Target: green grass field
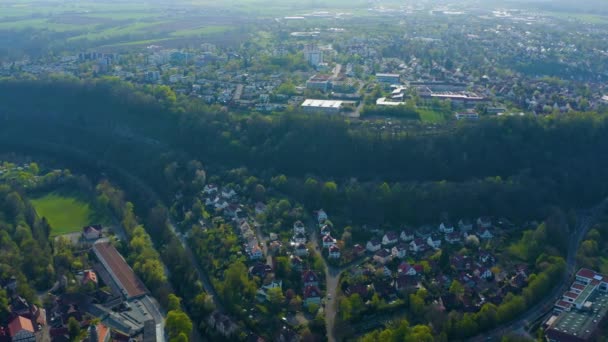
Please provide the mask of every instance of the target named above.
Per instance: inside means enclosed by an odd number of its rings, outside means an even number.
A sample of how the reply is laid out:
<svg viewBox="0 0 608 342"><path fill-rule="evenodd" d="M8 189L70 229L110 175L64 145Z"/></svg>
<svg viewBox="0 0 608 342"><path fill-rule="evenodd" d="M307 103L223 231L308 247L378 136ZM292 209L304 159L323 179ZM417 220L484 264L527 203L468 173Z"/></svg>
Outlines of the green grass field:
<svg viewBox="0 0 608 342"><path fill-rule="evenodd" d="M95 214L88 203L77 198L57 193L49 193L47 195L33 199L31 201L39 217L45 217L51 226L51 237L80 231L82 227L90 224L101 223L95 220Z"/></svg>
<svg viewBox="0 0 608 342"><path fill-rule="evenodd" d="M446 118L444 114L440 112L431 109L421 108L417 108L418 113L419 111L421 121L423 122L432 123L442 123L446 121Z"/></svg>

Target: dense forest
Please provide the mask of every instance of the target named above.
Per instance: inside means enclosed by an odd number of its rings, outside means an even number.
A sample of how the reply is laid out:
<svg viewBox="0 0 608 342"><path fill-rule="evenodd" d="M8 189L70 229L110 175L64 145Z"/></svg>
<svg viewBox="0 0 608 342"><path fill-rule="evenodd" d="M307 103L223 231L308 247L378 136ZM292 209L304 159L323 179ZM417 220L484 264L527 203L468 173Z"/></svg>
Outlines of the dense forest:
<svg viewBox="0 0 608 342"><path fill-rule="evenodd" d="M114 167L125 169L156 189L167 200L175 189L176 183L167 181L165 167L175 161L200 160L210 171L244 167L263 178L284 177L284 189L308 204L334 206L345 204L352 208L379 208L388 219L424 220L437 213L437 207L455 207L454 211L469 214L480 208L496 215L539 217L545 208L555 205L566 208L579 208L592 204L608 192L608 183L604 182L605 171L608 167L608 120L605 115L586 113L544 117L513 117L483 120L475 124L464 124L449 132L422 136L406 132L397 135L363 127L335 117L294 114L276 117L254 115L245 117L230 114L222 108L208 107L195 100L176 95L166 87L137 88L114 80L83 81L62 79L43 81L23 81L7 80L0 83L0 108L2 147L6 150L21 149L63 155L69 150L75 163L84 159L104 172ZM322 187L325 181L337 182L337 196L321 196ZM318 192L302 191L310 178L318 183ZM352 209L353 214L378 217L377 211ZM363 196L370 188L379 195ZM388 187L379 188L384 181Z"/></svg>

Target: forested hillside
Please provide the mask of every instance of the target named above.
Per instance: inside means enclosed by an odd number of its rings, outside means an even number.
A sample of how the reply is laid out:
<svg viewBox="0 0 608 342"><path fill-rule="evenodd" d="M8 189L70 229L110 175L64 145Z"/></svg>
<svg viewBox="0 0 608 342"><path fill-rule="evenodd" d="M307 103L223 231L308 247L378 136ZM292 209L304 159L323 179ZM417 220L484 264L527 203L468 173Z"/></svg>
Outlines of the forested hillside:
<svg viewBox="0 0 608 342"><path fill-rule="evenodd" d="M0 111L5 149L12 145L37 145L34 149L67 147L84 153L87 158L128 168L167 195L172 185L165 181L164 166L173 160L198 159L208 168L224 169L244 166L267 178L282 174L291 180L313 176L324 180L353 181L363 186L369 181L400 183L402 197L423 198L422 206L438 201L451 201L462 207L472 206L491 196L496 203L484 203L496 207L511 204L534 210L539 206L557 204L569 207L582 207L604 196L608 191L604 175L608 165L608 121L606 116L593 113L541 118L513 117L482 121L474 125L462 125L447 133L428 136L389 135L350 124L339 118L293 114L277 117L250 116L243 118L229 115L219 108L207 107L183 97L178 97L165 87L138 89L113 81L63 81L5 81L0 84ZM48 142L43 147L35 142ZM500 198L509 199L501 203Z"/></svg>

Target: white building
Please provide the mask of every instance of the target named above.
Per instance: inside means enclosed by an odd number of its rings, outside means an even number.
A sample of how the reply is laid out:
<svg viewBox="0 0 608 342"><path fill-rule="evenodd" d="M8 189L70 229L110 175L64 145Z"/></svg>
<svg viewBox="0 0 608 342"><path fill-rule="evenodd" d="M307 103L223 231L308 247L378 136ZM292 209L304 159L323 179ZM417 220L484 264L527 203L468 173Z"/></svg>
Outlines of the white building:
<svg viewBox="0 0 608 342"><path fill-rule="evenodd" d="M338 114L343 105L343 101L335 100L324 100L310 99L306 99L301 106L304 111L311 112L321 112L331 114Z"/></svg>
<svg viewBox="0 0 608 342"><path fill-rule="evenodd" d="M304 54L305 58L309 64L313 66L317 66L323 63L323 52L317 47L313 45L307 45L304 50Z"/></svg>

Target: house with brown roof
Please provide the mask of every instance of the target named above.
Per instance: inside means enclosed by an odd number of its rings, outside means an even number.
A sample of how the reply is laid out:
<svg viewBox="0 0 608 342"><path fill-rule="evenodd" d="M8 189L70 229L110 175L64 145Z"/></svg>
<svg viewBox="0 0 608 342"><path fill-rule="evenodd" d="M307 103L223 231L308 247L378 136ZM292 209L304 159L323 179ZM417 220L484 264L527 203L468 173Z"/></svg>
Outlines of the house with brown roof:
<svg viewBox="0 0 608 342"><path fill-rule="evenodd" d="M399 238L398 234L392 231L389 231L383 236L382 241L382 245L385 246L393 245L397 243Z"/></svg>
<svg viewBox="0 0 608 342"><path fill-rule="evenodd" d="M373 258L373 260L383 265L391 261L392 259L392 254L386 249L380 249L380 250L376 252Z"/></svg>
<svg viewBox="0 0 608 342"><path fill-rule="evenodd" d="M35 331L31 320L22 316L16 316L8 325L9 335L12 342L35 342L36 340Z"/></svg>
<svg viewBox="0 0 608 342"><path fill-rule="evenodd" d="M94 241L102 237L102 227L99 225L92 225L94 226L89 226L83 227L82 236L83 239L87 241Z"/></svg>
<svg viewBox="0 0 608 342"><path fill-rule="evenodd" d="M143 297L149 293L142 281L138 278L119 252L108 242L99 242L94 244L93 250L98 259L109 274L112 280L120 290L122 295L128 299Z"/></svg>

